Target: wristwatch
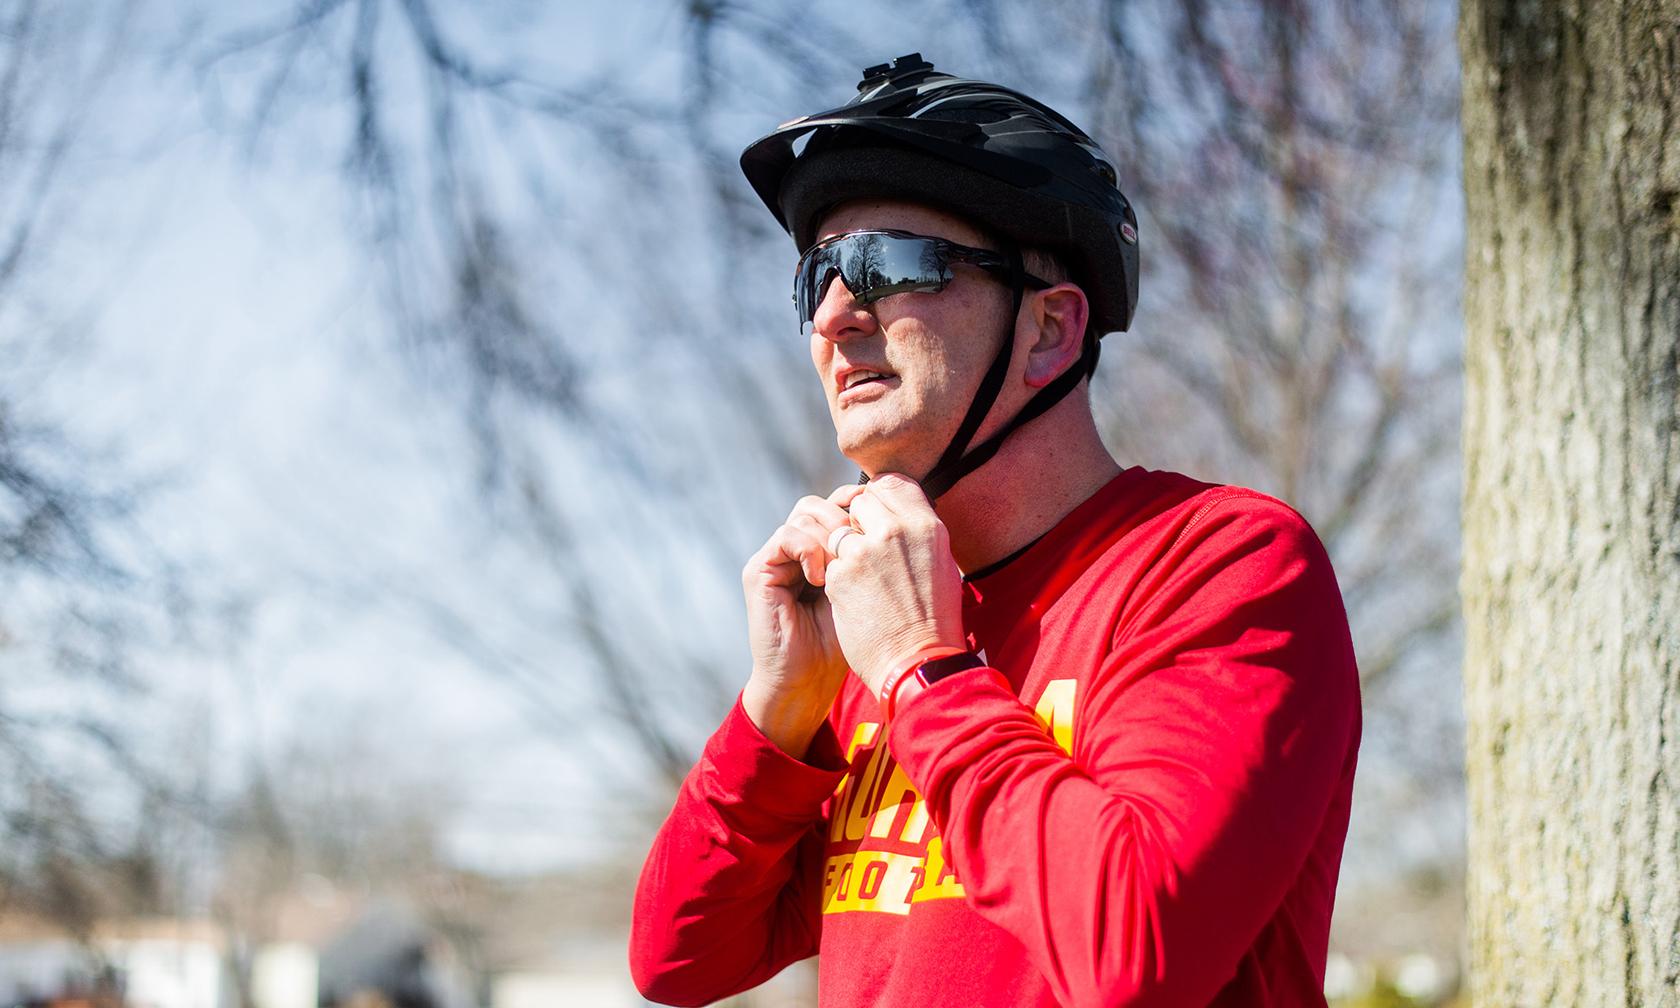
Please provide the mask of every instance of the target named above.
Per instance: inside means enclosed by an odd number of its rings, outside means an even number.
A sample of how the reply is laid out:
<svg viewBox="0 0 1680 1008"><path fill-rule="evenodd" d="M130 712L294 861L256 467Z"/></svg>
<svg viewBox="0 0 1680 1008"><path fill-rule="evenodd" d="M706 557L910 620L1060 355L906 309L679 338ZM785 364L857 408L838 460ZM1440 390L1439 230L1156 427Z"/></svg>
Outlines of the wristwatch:
<svg viewBox="0 0 1680 1008"><path fill-rule="evenodd" d="M915 655L903 669L888 680L881 697L883 722L891 721L898 707L907 700L934 683L967 670L986 667L986 663L972 652L952 647L940 647L925 650Z"/></svg>

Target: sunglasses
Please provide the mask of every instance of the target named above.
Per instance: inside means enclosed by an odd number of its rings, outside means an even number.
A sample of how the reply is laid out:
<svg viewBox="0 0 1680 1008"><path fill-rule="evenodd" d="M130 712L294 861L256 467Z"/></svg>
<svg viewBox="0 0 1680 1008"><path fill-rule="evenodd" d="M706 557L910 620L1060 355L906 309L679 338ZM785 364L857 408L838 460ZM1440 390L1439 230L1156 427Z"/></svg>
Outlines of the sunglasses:
<svg viewBox="0 0 1680 1008"><path fill-rule="evenodd" d="M893 294L909 292L939 292L953 280L952 264L961 263L975 266L1009 283L1017 269L1004 254L965 246L947 240L893 230L860 230L837 235L815 244L801 256L796 271L793 297L804 335L810 336L814 327L814 315L831 282L838 276L858 304L869 304ZM1018 273L1023 285L1032 289L1045 289L1051 284L1023 272Z"/></svg>

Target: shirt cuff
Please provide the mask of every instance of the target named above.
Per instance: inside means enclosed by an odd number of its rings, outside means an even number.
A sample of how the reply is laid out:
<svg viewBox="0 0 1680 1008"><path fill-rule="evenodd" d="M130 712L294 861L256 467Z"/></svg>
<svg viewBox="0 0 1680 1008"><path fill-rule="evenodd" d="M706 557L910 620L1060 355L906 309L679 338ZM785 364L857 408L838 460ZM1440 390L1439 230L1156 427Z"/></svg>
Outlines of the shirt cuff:
<svg viewBox="0 0 1680 1008"><path fill-rule="evenodd" d="M819 812L822 804L837 788L847 768L832 726L826 721L818 730L803 761L789 756L768 739L748 717L738 697L721 726L708 742L699 767L706 792L735 797L734 807L753 809L770 818L807 820Z"/></svg>

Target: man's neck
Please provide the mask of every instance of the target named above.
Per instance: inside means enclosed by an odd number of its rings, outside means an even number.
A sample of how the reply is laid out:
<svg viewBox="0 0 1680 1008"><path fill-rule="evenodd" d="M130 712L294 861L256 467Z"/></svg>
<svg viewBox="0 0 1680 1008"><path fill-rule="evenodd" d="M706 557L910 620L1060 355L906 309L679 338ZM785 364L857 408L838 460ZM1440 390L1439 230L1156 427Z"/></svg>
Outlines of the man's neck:
<svg viewBox="0 0 1680 1008"><path fill-rule="evenodd" d="M953 556L965 574L981 570L1032 543L1114 478L1122 469L1102 444L1087 406L1071 396L1043 416L1013 432L993 459L960 481L936 502L936 511L948 530Z"/></svg>

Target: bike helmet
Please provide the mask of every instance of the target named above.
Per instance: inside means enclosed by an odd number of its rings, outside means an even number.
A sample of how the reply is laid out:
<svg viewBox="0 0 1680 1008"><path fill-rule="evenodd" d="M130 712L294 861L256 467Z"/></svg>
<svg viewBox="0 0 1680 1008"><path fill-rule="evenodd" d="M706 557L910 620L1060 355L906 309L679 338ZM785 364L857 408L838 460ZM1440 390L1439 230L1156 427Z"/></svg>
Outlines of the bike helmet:
<svg viewBox="0 0 1680 1008"><path fill-rule="evenodd" d="M816 227L826 213L844 201L868 197L904 199L952 211L1015 244L1005 252L1018 262L1021 247L1043 248L1062 257L1091 304L1084 362L1047 387L986 444L964 455L967 444L996 399L1013 345L1008 335L955 439L922 485L933 498L990 458L1010 432L1049 408L1095 368L1098 336L1128 327L1135 309L1138 281L1137 225L1134 210L1117 186L1113 166L1087 134L1054 110L1012 89L941 73L915 53L865 70L856 96L840 107L789 121L748 147L741 156L741 168L756 192L803 252L816 241ZM1023 287L1017 277L1013 295L1018 309Z"/></svg>

